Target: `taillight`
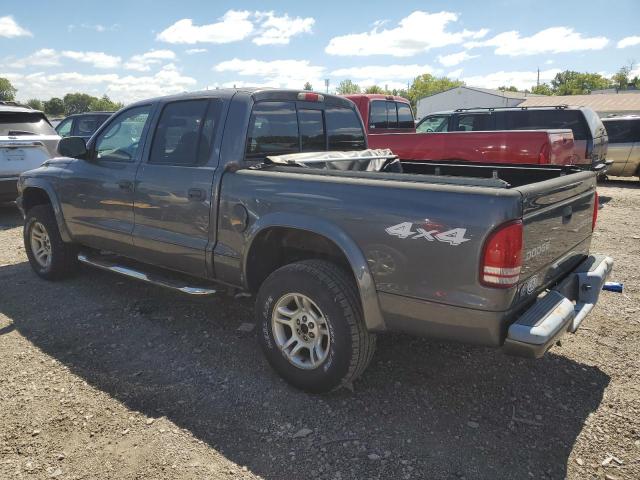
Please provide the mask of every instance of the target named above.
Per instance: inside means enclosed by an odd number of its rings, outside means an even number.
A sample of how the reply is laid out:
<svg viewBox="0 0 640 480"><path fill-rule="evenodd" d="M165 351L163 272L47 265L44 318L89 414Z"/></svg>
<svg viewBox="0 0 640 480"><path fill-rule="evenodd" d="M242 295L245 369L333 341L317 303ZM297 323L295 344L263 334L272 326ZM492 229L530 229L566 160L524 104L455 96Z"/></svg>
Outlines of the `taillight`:
<svg viewBox="0 0 640 480"><path fill-rule="evenodd" d="M300 101L319 102L323 102L324 100L324 96L320 94L314 93L305 92L301 92L297 94L297 99Z"/></svg>
<svg viewBox="0 0 640 480"><path fill-rule="evenodd" d="M482 284L489 287L502 288L510 288L518 283L522 266L523 236L523 224L521 220L516 220L500 226L491 233L484 246L481 265L480 279Z"/></svg>
<svg viewBox="0 0 640 480"><path fill-rule="evenodd" d="M592 231L594 231L596 226L598 216L599 204L599 196L597 191L595 191L594 198L594 207L592 215Z"/></svg>

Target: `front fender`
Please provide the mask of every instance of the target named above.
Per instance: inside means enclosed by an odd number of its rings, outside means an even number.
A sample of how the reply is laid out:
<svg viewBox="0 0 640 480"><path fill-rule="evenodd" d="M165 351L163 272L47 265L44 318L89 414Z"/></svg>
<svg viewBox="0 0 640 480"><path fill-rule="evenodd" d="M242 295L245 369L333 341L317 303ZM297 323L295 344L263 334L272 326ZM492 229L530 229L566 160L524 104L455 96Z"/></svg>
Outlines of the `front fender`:
<svg viewBox="0 0 640 480"><path fill-rule="evenodd" d="M357 285L363 309L365 324L370 331L382 331L386 329L382 313L379 305L377 292L375 286L374 280L365 257L360 249L351 237L338 226L326 220L317 217L307 216L303 214L276 212L262 217L252 224L246 233L247 240L243 255L242 267L243 271L243 278L247 279L248 254L254 241L261 232L271 227L280 227L304 230L324 237L329 241L338 246L345 256L353 272Z"/></svg>
<svg viewBox="0 0 640 480"><path fill-rule="evenodd" d="M51 183L45 179L34 177L25 177L21 176L19 180L19 196L16 202L24 217L27 211L24 211L23 198L25 191L31 188L35 188L44 191L47 195L55 215L60 234L63 241L71 243L72 239L66 224L58 197Z"/></svg>

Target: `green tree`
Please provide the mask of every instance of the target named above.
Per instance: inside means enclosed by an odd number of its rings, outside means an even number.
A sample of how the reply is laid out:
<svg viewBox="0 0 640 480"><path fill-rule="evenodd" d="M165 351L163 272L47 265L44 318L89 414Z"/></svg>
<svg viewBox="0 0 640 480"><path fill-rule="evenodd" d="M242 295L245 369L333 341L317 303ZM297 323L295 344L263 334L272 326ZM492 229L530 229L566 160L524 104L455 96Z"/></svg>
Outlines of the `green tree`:
<svg viewBox="0 0 640 480"><path fill-rule="evenodd" d="M343 94L341 95L360 93L361 91L360 87L349 79L340 82L336 90L338 94Z"/></svg>
<svg viewBox="0 0 640 480"><path fill-rule="evenodd" d="M412 106L415 110L417 102L421 98L453 88L464 85L464 82L457 80L452 80L446 77L436 77L428 73L419 76L415 78L407 93L407 97L410 101Z"/></svg>
<svg viewBox="0 0 640 480"><path fill-rule="evenodd" d="M93 97L89 104L89 111L116 111L125 106L119 102L113 102L106 94L101 98Z"/></svg>
<svg viewBox="0 0 640 480"><path fill-rule="evenodd" d="M364 91L364 93L369 94L382 94L389 93L386 91L382 88L376 85L372 85L374 86L367 87Z"/></svg>
<svg viewBox="0 0 640 480"><path fill-rule="evenodd" d="M65 114L65 106L63 100L56 97L54 97L47 101L44 102L44 110L47 115L54 117L61 116Z"/></svg>
<svg viewBox="0 0 640 480"><path fill-rule="evenodd" d="M519 90L514 86L505 87L507 86L502 86L498 88L498 90L505 91L514 92L518 92Z"/></svg>
<svg viewBox="0 0 640 480"><path fill-rule="evenodd" d="M620 90L626 90L630 83L634 83L632 79L630 79L630 73L633 68L633 64L621 67L616 74L613 75L612 80L616 88Z"/></svg>
<svg viewBox="0 0 640 480"><path fill-rule="evenodd" d="M43 103L41 100L37 99L34 98L27 101L27 105L32 108L36 110L43 110Z"/></svg>
<svg viewBox="0 0 640 480"><path fill-rule="evenodd" d="M568 70L558 73L551 82L553 90L556 95L572 95L587 94L593 90L610 88L613 84L610 80L597 73L582 73Z"/></svg>
<svg viewBox="0 0 640 480"><path fill-rule="evenodd" d="M0 101L11 101L15 100L15 95L17 90L11 83L7 78L0 77Z"/></svg>
<svg viewBox="0 0 640 480"><path fill-rule="evenodd" d="M90 95L82 93L69 93L64 96L63 101L64 101L65 113L67 115L86 112L90 110L90 104L95 98Z"/></svg>
<svg viewBox="0 0 640 480"><path fill-rule="evenodd" d="M303 89L307 91L312 91L313 89L312 83L311 85L310 82L306 82L304 85Z"/></svg>
<svg viewBox="0 0 640 480"><path fill-rule="evenodd" d="M551 87L546 83L542 83L531 88L531 93L535 94L544 95L553 95L553 91Z"/></svg>

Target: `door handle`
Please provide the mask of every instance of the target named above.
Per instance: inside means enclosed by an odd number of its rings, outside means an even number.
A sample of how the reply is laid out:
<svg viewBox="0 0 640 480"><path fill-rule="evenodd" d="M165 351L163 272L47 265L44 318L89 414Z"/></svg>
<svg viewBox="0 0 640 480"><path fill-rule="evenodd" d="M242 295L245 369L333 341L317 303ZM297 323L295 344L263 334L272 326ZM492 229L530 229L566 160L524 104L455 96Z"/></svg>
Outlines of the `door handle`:
<svg viewBox="0 0 640 480"><path fill-rule="evenodd" d="M117 182L119 188L123 190L127 190L131 191L133 188L133 182L126 180L122 180Z"/></svg>
<svg viewBox="0 0 640 480"><path fill-rule="evenodd" d="M188 199L191 200L204 200L205 196L205 194L204 190L196 188L193 188L188 190Z"/></svg>

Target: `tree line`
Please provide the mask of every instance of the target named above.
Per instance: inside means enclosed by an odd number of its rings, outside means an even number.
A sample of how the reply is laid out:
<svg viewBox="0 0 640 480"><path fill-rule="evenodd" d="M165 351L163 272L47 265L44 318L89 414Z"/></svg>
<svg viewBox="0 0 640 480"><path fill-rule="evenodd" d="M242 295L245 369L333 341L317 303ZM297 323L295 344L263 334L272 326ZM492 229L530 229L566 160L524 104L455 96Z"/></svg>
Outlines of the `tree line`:
<svg viewBox="0 0 640 480"><path fill-rule="evenodd" d="M114 111L118 110L124 106L122 102L114 102L106 95L98 97L83 93L68 93L62 98L54 97L48 100L42 100L34 98L27 101L25 104L34 109L44 111L49 117L58 117L90 111ZM17 90L7 78L0 77L0 101L15 101Z"/></svg>

